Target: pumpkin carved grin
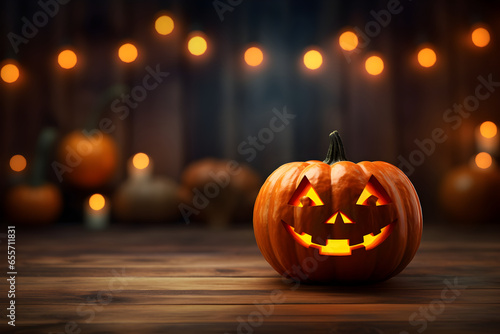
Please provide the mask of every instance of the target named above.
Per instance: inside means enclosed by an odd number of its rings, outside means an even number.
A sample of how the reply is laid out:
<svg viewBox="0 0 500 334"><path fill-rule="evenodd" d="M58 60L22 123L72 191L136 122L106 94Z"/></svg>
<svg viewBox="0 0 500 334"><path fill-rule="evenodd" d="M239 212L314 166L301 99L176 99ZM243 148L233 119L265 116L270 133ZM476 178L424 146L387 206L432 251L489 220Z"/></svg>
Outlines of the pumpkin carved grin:
<svg viewBox="0 0 500 334"><path fill-rule="evenodd" d="M389 224L382 228L378 234L371 233L363 236L363 242L358 244L350 245L349 239L327 239L325 245L322 245L312 242L312 236L304 232L300 234L296 232L294 228L282 220L282 222L284 227L295 240L297 242L301 245L307 248L311 247L318 249L321 255L336 256L346 256L351 255L353 250L365 247L365 250L370 250L381 244L391 233L395 225L396 221Z"/></svg>

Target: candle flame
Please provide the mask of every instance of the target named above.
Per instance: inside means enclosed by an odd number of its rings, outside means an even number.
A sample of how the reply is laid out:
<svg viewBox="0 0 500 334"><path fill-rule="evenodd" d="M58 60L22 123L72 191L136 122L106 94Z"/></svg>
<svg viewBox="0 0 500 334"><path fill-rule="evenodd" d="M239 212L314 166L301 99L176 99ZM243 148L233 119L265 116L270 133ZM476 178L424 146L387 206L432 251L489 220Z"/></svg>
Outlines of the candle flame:
<svg viewBox="0 0 500 334"><path fill-rule="evenodd" d="M104 208L105 204L105 198L100 194L93 194L89 199L89 204L90 208L96 211L98 211Z"/></svg>

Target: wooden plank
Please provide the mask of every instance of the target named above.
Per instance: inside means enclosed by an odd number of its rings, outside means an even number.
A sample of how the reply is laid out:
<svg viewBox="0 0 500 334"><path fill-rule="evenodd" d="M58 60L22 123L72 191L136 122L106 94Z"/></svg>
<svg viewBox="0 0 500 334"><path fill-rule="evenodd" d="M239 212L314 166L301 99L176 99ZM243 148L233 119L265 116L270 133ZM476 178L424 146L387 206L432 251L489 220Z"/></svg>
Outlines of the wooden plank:
<svg viewBox="0 0 500 334"><path fill-rule="evenodd" d="M50 324L72 320L77 322L110 323L118 321L122 324L155 323L175 324L186 323L211 323L224 322L237 324L237 317L248 318L252 312L269 313L266 317L266 322L285 323L292 321L296 323L324 322L367 321L396 321L403 322L408 321L409 315L419 311L420 307L429 308L429 303L424 304L378 304L374 305L356 304L329 304L323 305L313 304L306 307L301 304L280 304L268 305L267 311L255 305L141 305L141 306L121 304L117 305L113 304L104 305L86 304L79 308L72 305L46 305L42 307L30 305L19 305L17 323L21 325L38 324ZM497 321L500 310L500 305L476 304L452 304L445 304L444 310L435 317L441 321L456 321L464 323L470 322Z"/></svg>

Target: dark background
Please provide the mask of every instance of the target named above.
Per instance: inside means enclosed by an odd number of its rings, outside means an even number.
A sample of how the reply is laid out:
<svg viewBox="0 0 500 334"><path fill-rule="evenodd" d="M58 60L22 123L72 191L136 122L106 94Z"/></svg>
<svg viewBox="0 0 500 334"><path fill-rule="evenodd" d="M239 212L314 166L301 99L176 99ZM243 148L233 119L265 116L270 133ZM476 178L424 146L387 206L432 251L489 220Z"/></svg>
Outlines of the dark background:
<svg viewBox="0 0 500 334"><path fill-rule="evenodd" d="M36 1L4 1L0 3L2 40L0 47L1 58L15 58L21 66L21 81L13 86L0 82L0 135L1 187L3 192L9 185L9 159L13 154L33 155L36 139L43 127L54 126L63 134L83 126L94 105L110 86L119 83L132 87L142 83L146 66L159 67L171 75L156 89L123 121L108 110L104 115L112 119L117 128L113 135L119 144L122 161L115 185L125 176L125 160L137 152L145 152L154 160L156 173L178 179L184 167L192 161L209 156L245 161L246 156L238 152L238 145L269 125L273 108L286 109L296 116L250 164L264 178L285 162L325 158L329 131L337 128L343 137L348 157L351 161L382 160L399 165L399 155L407 159L416 148L415 140L429 139L434 128L442 128L448 137L410 176L420 196L425 218L440 218L436 197L437 185L451 167L465 163L477 153L474 137L475 127L487 120L500 124L500 92L495 92L454 131L443 119L443 112L474 92L479 76L492 75L494 81L500 81L499 45L498 40L500 7L496 1L401 1L402 13L392 16L391 22L358 53L352 53L350 63L338 45L338 35L347 27L359 27L362 31L373 18L369 11L386 9L387 1L244 1L225 13L222 22L211 1L72 1L59 7L59 13L15 54L6 36L11 31L20 34L23 15L30 19L40 8ZM187 35L194 30L202 30L208 38L209 52L198 60L186 53ZM301 62L304 51L313 44L322 49L324 65L316 72L305 71ZM432 43L439 59L435 66L425 70L416 63L416 54L421 43ZM251 70L243 63L243 52L251 43L259 43L265 54L264 65ZM486 48L476 48L470 41L471 28L477 21L488 25L492 41ZM171 13L176 25L173 35L161 36L154 31L154 19L162 9ZM62 71L55 60L63 45L71 45L79 56L75 70ZM125 40L133 40L139 50L139 58L131 64L120 63L116 55L117 48ZM370 52L378 52L385 61L385 71L375 78L365 73L364 60ZM67 213L62 219L74 219L76 214ZM55 174L50 169L47 176L55 181Z"/></svg>

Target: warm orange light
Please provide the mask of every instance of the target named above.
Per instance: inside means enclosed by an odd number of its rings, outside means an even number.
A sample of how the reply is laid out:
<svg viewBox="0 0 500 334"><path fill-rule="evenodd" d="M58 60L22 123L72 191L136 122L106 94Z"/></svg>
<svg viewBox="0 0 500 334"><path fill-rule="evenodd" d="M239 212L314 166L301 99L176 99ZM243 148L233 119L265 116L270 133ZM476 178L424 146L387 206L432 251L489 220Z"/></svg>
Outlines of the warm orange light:
<svg viewBox="0 0 500 334"><path fill-rule="evenodd" d="M365 60L365 68L368 73L372 75L378 75L383 72L384 67L384 63L382 59L380 57L376 56L371 56Z"/></svg>
<svg viewBox="0 0 500 334"><path fill-rule="evenodd" d="M173 31L174 27L174 23L173 19L169 16L165 15L161 15L163 16L158 17L155 22L155 29L159 34L163 35L167 35L171 33Z"/></svg>
<svg viewBox="0 0 500 334"><path fill-rule="evenodd" d="M254 67L259 65L262 63L263 59L263 52L257 47L249 47L245 52L244 56L245 62L249 65Z"/></svg>
<svg viewBox="0 0 500 334"><path fill-rule="evenodd" d="M304 206L301 200L303 197L307 197L310 201L309 206L319 206L324 204L306 176L304 176L299 185L292 196L293 197L289 200L289 204L300 207Z"/></svg>
<svg viewBox="0 0 500 334"><path fill-rule="evenodd" d="M485 152L480 152L482 153L477 154L475 158L475 162L478 167L482 169L486 169L490 167L492 164L492 159L491 155Z"/></svg>
<svg viewBox="0 0 500 334"><path fill-rule="evenodd" d="M487 29L483 28L477 28L472 32L471 36L473 44L477 46L478 47L484 47L488 45L490 41L490 35Z"/></svg>
<svg viewBox="0 0 500 334"><path fill-rule="evenodd" d="M93 194L89 199L89 204L90 208L96 211L98 211L104 208L105 204L105 198L100 194Z"/></svg>
<svg viewBox="0 0 500 334"><path fill-rule="evenodd" d="M436 62L437 59L436 54L431 48L423 48L418 52L418 56L417 56L419 64L423 67L427 68L433 66Z"/></svg>
<svg viewBox="0 0 500 334"><path fill-rule="evenodd" d="M318 249L321 255L336 256L347 256L352 254L352 250L363 248L368 251L380 245L391 233L394 227L395 223L392 223L382 228L378 234L371 233L363 236L363 242L358 244L350 245L350 239L326 239L326 245L322 245L312 242L312 236L304 232L300 233L295 232L295 228L282 221L285 228L297 243L307 248L314 248Z"/></svg>
<svg viewBox="0 0 500 334"><path fill-rule="evenodd" d="M347 31L343 33L342 33L339 38L339 44L342 49L347 51L351 51L355 49L358 45L358 39L357 35L353 32L351 31Z"/></svg>
<svg viewBox="0 0 500 334"><path fill-rule="evenodd" d="M487 122L483 122L480 126L480 132L483 137L488 138L493 138L497 133L497 128L496 124L490 121L485 121Z"/></svg>
<svg viewBox="0 0 500 334"><path fill-rule="evenodd" d="M76 65L77 61L77 57L75 53L71 50L67 49L69 50L64 50L58 54L58 62L61 67L65 69L70 69L74 67Z"/></svg>
<svg viewBox="0 0 500 334"><path fill-rule="evenodd" d="M22 171L26 168L27 162L26 164L26 159L21 155L15 155L11 157L10 162L10 166L12 170L18 172Z"/></svg>
<svg viewBox="0 0 500 334"><path fill-rule="evenodd" d="M12 83L18 80L19 76L19 70L17 66L9 63L3 66L0 72L0 75L3 81L7 83Z"/></svg>
<svg viewBox="0 0 500 334"><path fill-rule="evenodd" d="M316 50L311 50L306 52L303 58L304 65L309 69L311 70L315 70L322 66L323 60L323 58L320 52Z"/></svg>
<svg viewBox="0 0 500 334"><path fill-rule="evenodd" d="M134 45L130 43L126 43L121 46L118 51L118 55L121 60L126 63L130 63L136 60L138 53L137 49Z"/></svg>
<svg viewBox="0 0 500 334"><path fill-rule="evenodd" d="M207 41L202 37L198 35L197 36L193 36L188 42L188 49L190 53L196 56L199 56L205 53L207 49Z"/></svg>
<svg viewBox="0 0 500 334"><path fill-rule="evenodd" d="M134 155L132 162L133 162L133 166L138 169L145 169L149 164L149 156L144 153L138 153Z"/></svg>

